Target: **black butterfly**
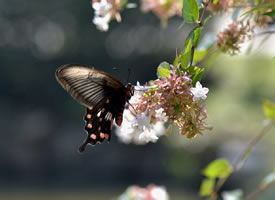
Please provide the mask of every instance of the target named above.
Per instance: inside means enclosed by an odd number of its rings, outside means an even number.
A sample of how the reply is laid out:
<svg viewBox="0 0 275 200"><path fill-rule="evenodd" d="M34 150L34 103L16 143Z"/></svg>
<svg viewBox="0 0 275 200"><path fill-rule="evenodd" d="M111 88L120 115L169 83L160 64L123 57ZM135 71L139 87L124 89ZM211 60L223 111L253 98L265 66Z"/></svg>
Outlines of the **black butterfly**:
<svg viewBox="0 0 275 200"><path fill-rule="evenodd" d="M57 69L56 74L56 79L68 93L70 93L72 97L87 108L86 114L84 118L86 122L85 130L87 131L88 136L84 143L79 147L79 151L83 152L87 144L95 145L97 142L102 143L106 138L109 142L111 138L111 132L113 120L114 118L117 125L120 126L123 119L123 113L126 102L128 102L134 91L134 87L129 83L125 86L118 80L107 73L96 69L85 66L74 64L66 64Z"/></svg>

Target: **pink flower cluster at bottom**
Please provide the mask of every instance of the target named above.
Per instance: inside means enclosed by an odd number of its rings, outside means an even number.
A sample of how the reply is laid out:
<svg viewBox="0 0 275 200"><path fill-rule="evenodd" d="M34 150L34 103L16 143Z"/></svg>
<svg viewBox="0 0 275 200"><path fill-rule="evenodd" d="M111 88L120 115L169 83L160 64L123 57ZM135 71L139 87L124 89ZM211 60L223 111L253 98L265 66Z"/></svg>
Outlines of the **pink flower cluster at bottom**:
<svg viewBox="0 0 275 200"><path fill-rule="evenodd" d="M168 194L166 190L163 186L157 186L153 184L151 184L144 188L143 188L139 186L132 186L128 187L126 191L117 199L119 200L169 200L169 198Z"/></svg>

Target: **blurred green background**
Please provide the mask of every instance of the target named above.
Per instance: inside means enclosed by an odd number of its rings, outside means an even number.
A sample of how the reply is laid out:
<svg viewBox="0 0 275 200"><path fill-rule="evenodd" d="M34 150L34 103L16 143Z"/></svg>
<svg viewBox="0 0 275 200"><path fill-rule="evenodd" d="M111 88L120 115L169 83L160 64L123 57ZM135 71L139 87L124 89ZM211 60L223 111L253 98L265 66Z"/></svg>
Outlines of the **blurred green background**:
<svg viewBox="0 0 275 200"><path fill-rule="evenodd" d="M92 22L93 12L89 1L65 0L56 0L40 1L0 0L0 67L1 71L0 88L0 123L1 127L0 142L0 199L111 199L118 196L130 185L137 184L143 186L152 183L166 187L172 199L199 199L198 194L201 179L201 169L214 159L224 157L232 161L256 133L260 131L264 119L261 104L264 99L275 100L275 59L256 52L253 56L238 56L234 57L220 56L207 71L202 82L210 91L206 101L209 118L208 122L215 128L210 132L205 132L203 136L190 140L175 133L169 137L163 137L155 144L148 144L144 146L127 145L120 143L114 134L111 142L87 148L84 154L78 154L77 147L85 138L83 115L86 109L73 100L56 82L54 74L58 66L68 63L76 63L90 65L114 75L122 81L126 81L129 67L131 71L131 82L135 84L137 80L142 83L156 78L156 68L160 62L165 61L172 63L177 50L182 51L185 38L192 27L187 25L180 29L181 19L175 18L170 20L167 29L162 30L156 17L151 14L142 14L139 9L129 9L122 13L122 24L113 21L107 33L98 32ZM247 193L256 188L262 177L274 168L275 138L273 129L256 147L244 168L229 179L224 189L229 190L242 187ZM275 192L268 190L259 199L274 199ZM203 33L215 31L217 24L212 20ZM275 43L269 42L274 48Z"/></svg>

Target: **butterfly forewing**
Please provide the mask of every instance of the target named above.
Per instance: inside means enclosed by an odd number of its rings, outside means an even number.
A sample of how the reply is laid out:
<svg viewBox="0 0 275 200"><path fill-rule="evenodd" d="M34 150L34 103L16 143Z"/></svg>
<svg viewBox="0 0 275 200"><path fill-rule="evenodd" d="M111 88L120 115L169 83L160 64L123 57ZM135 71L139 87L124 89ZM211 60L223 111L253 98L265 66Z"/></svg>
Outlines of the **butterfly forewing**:
<svg viewBox="0 0 275 200"><path fill-rule="evenodd" d="M84 66L69 64L71 65L65 65L59 68L56 72L56 77L58 81L67 92L81 104L87 107L86 114L84 118L86 124L85 129L88 134L87 138L84 143L80 146L79 151L83 152L87 144L95 145L97 142L101 143L106 139L109 141L111 137L110 132L111 132L113 119L115 118L118 125L120 125L122 121L122 115L126 101L129 99L128 85L126 89L120 81L105 72Z"/></svg>
<svg viewBox="0 0 275 200"><path fill-rule="evenodd" d="M80 103L88 107L96 105L103 102L103 97L110 96L115 91L125 90L125 88L120 81L116 79L110 75L102 71L87 67L86 66L74 65L68 64L70 65L65 65L60 67L56 72L56 77L58 81L63 87L66 90Z"/></svg>

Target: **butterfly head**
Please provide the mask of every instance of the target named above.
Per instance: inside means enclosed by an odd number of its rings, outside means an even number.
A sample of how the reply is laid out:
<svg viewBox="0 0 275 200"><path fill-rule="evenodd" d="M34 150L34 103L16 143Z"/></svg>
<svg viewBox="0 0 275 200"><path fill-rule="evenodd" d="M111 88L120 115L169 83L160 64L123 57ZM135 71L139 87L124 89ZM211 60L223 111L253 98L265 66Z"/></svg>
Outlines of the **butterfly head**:
<svg viewBox="0 0 275 200"><path fill-rule="evenodd" d="M126 89L127 93L126 91L127 99L126 99L128 102L130 98L132 98L130 97L134 95L134 86L130 83L129 83L126 85Z"/></svg>

